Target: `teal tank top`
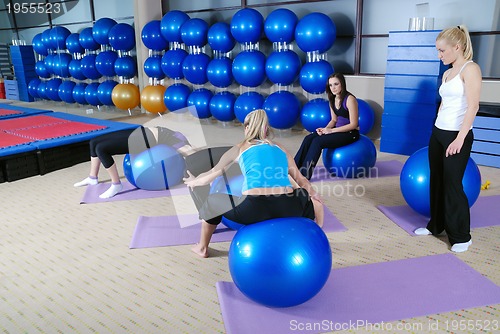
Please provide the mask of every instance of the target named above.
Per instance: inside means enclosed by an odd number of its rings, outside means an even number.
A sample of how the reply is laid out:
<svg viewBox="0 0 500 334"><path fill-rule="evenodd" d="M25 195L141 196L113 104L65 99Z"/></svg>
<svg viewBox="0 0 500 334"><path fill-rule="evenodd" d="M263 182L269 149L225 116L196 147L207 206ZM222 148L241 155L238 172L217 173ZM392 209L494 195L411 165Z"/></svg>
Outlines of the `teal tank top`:
<svg viewBox="0 0 500 334"><path fill-rule="evenodd" d="M250 189L257 188L288 187L292 186L288 177L288 162L286 153L277 146L266 143L261 143L250 147L241 153L238 161L243 175L245 179L242 189L243 192Z"/></svg>

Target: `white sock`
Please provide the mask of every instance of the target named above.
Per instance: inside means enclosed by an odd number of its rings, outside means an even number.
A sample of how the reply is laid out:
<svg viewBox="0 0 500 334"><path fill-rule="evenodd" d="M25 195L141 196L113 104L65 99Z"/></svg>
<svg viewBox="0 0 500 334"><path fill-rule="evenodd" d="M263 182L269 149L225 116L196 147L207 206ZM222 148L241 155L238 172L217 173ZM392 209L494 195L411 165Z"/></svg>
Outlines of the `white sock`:
<svg viewBox="0 0 500 334"><path fill-rule="evenodd" d="M95 177L89 176L83 180L74 184L74 187L78 187L90 185L96 185L98 184L98 180L97 177Z"/></svg>
<svg viewBox="0 0 500 334"><path fill-rule="evenodd" d="M464 252L468 250L469 246L472 244L472 240L467 241L469 242L461 243L457 243L455 244L451 247L451 251L458 253Z"/></svg>
<svg viewBox="0 0 500 334"><path fill-rule="evenodd" d="M111 184L110 188L105 192L100 195L99 197L102 199L110 198L114 196L120 192L123 188L123 185L120 183L116 184Z"/></svg>
<svg viewBox="0 0 500 334"><path fill-rule="evenodd" d="M426 228L417 228L414 232L414 234L419 235L431 235L432 233Z"/></svg>

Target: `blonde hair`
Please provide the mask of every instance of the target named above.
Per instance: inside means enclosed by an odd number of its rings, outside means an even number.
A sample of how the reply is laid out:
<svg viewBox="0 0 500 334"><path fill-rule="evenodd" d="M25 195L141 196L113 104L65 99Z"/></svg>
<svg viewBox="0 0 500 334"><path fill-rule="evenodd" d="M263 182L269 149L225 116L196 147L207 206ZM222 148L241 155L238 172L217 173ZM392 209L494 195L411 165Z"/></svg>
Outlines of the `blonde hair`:
<svg viewBox="0 0 500 334"><path fill-rule="evenodd" d="M253 140L261 140L268 141L271 134L271 130L269 124L268 118L265 110L261 109L257 109L247 114L244 120L244 126L248 128L245 134L244 142L250 142Z"/></svg>
<svg viewBox="0 0 500 334"><path fill-rule="evenodd" d="M473 56L473 50L469 32L467 27L464 25L459 25L459 26L447 28L440 32L436 39L436 40L445 40L449 44L454 46L459 45L462 47L464 59L467 60L472 60Z"/></svg>

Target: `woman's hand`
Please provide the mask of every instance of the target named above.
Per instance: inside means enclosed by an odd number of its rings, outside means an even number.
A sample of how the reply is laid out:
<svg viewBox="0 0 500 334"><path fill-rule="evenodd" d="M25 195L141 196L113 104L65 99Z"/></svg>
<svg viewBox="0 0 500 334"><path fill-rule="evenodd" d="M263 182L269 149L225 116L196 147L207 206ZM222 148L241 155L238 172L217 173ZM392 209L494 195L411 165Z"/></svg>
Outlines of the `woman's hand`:
<svg viewBox="0 0 500 334"><path fill-rule="evenodd" d="M188 177L184 178L183 179L184 183L190 188L193 189L194 187L199 186L197 183L196 177L188 170L187 171Z"/></svg>
<svg viewBox="0 0 500 334"><path fill-rule="evenodd" d="M321 135L328 134L332 133L334 129L325 127L323 128L318 128L316 129L316 133L321 136Z"/></svg>
<svg viewBox="0 0 500 334"><path fill-rule="evenodd" d="M446 157L456 154L460 153L462 146L463 146L464 140L459 138L456 138L448 147L445 154Z"/></svg>

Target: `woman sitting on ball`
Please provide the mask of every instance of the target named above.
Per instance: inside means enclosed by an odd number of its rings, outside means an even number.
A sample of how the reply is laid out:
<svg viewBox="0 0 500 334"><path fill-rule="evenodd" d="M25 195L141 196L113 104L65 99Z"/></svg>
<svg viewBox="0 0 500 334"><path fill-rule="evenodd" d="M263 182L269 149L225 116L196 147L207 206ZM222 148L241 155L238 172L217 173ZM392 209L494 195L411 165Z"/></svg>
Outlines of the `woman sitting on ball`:
<svg viewBox="0 0 500 334"><path fill-rule="evenodd" d="M317 128L316 131L306 136L294 158L296 165L302 174L309 180L312 176L315 167L323 149L328 148L332 149L344 146L352 143L358 140L360 136L358 122L358 104L354 95L347 91L345 78L343 74L339 73L333 73L328 79L326 89L329 101L331 117L330 121L325 127ZM343 125L339 124L340 118L343 118Z"/></svg>
<svg viewBox="0 0 500 334"><path fill-rule="evenodd" d="M270 128L265 110L259 109L248 114L244 121L245 139L227 151L213 168L206 172L194 177L189 170L185 183L191 188L208 185L217 177L222 174L235 162L239 163L244 178L241 197L217 193L209 195L198 213L202 221L200 242L191 249L201 257L208 257L208 246L212 235L223 217L241 224L247 225L274 218L295 216L316 219L317 224L323 226L323 207L318 195L306 178L301 175L289 153L278 144L269 139ZM297 184L301 188L293 188L291 181Z"/></svg>

